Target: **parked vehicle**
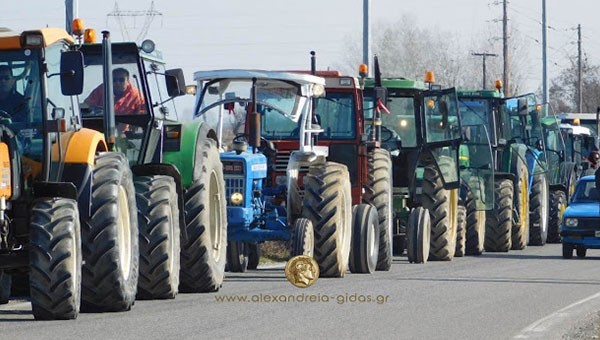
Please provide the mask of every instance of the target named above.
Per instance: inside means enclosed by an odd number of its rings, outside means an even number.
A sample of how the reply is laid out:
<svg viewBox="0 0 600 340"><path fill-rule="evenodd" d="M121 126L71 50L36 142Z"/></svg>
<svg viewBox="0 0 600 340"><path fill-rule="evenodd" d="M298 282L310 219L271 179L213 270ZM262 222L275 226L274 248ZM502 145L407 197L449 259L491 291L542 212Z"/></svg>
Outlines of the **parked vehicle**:
<svg viewBox="0 0 600 340"><path fill-rule="evenodd" d="M572 258L574 249L578 258L584 258L587 253L587 249L600 249L600 228L598 224L600 217L600 193L596 185L595 176L584 176L577 181L575 192L563 216L563 221L560 231L560 235L562 238L562 254L563 258L568 259Z"/></svg>

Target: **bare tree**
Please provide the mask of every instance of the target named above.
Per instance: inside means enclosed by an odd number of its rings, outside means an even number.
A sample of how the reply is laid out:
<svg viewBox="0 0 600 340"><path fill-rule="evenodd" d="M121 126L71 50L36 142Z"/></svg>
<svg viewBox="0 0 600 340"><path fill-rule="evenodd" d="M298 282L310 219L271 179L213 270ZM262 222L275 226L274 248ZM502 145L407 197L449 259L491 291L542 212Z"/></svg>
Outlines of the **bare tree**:
<svg viewBox="0 0 600 340"><path fill-rule="evenodd" d="M577 105L578 95L577 91L578 85L578 67L576 57L570 59L570 66L562 71L559 76L551 81L551 85L549 90L550 104L556 112L575 112ZM583 58L583 112L595 112L596 108L600 106L600 65L590 65L588 58Z"/></svg>
<svg viewBox="0 0 600 340"><path fill-rule="evenodd" d="M423 79L426 70L433 70L439 83L446 86L477 89L481 88L482 70L481 60L471 56L472 51L484 51L501 54L502 48L501 41L493 37L500 34L490 29L486 34L481 34L474 38L470 44L470 48L463 48L458 34L454 34L448 31L418 27L414 16L404 15L396 23L384 22L373 24L373 52L379 56L382 72L385 77L403 77L413 79ZM516 93L523 88L522 84L527 78L522 74L526 67L527 55L528 51L517 31L513 30L511 34L511 52L514 57L511 61L512 92ZM343 60L338 67L343 71L349 74L356 74L356 68L362 60L360 44L360 39L348 37L344 41L345 46ZM489 80L488 88L493 88L493 79L502 79L502 58L490 58L487 64L487 76Z"/></svg>

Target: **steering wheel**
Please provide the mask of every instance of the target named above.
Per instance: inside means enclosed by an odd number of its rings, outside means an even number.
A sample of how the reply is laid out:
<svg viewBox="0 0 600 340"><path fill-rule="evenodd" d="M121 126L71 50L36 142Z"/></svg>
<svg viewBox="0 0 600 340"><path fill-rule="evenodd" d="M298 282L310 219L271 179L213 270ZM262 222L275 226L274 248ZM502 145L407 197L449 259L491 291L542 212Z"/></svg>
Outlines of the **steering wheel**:
<svg viewBox="0 0 600 340"><path fill-rule="evenodd" d="M268 157L275 154L276 153L276 149L273 143L269 140L264 137L260 136L260 145L258 149L264 154ZM234 143L244 143L242 142L248 143L247 135L243 133L242 133L235 136L232 141Z"/></svg>
<svg viewBox="0 0 600 340"><path fill-rule="evenodd" d="M398 139L398 134L394 131L382 125L381 126L381 141L383 142L387 142L394 138L397 139Z"/></svg>
<svg viewBox="0 0 600 340"><path fill-rule="evenodd" d="M4 120L9 122L6 123L11 124L12 122L12 117L9 113L5 111L0 109L0 120Z"/></svg>

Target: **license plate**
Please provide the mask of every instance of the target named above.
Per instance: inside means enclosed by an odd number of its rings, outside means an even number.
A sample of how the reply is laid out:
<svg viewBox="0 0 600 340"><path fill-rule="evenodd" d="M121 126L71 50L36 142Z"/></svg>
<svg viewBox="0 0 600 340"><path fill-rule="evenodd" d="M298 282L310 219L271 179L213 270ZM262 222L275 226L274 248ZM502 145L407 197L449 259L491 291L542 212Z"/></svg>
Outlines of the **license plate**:
<svg viewBox="0 0 600 340"><path fill-rule="evenodd" d="M600 230L596 230L595 233L595 237L600 237Z"/></svg>

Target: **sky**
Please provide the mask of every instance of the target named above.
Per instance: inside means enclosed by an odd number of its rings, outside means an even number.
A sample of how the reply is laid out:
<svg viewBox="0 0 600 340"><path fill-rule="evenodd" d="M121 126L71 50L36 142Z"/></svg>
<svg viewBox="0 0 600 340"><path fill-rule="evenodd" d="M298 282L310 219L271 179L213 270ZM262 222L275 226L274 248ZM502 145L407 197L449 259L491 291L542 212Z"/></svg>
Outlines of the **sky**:
<svg viewBox="0 0 600 340"><path fill-rule="evenodd" d="M307 69L309 65L309 51L316 50L318 68L339 68L349 41L356 39L359 46L362 30L363 0L154 0L132 0L110 1L74 0L77 4L77 11L87 27L95 28L97 32L109 29L113 41L137 39L146 20L151 18L146 38L153 39L170 68L183 68L187 84L193 83L193 73L198 70L233 68L278 69ZM413 16L419 26L457 34L465 47L482 35L494 39L502 38L502 0L371 0L371 23L383 22L394 23L403 15ZM593 64L600 64L600 41L594 38L600 36L600 22L597 18L600 3L596 0L547 0L548 39L548 76L551 80L564 68L570 65L569 58L577 55L577 24L582 25L582 47L584 55ZM542 73L541 16L542 0L511 0L508 4L509 24L519 31L529 47L529 65L525 91L537 91L541 86ZM42 27L65 27L65 0L1 0L3 18L1 25L17 31ZM116 5L123 14L138 14L150 10L152 2L156 16L114 16ZM179 100L179 109L190 110L194 100L190 97ZM501 55L503 51L485 51Z"/></svg>

